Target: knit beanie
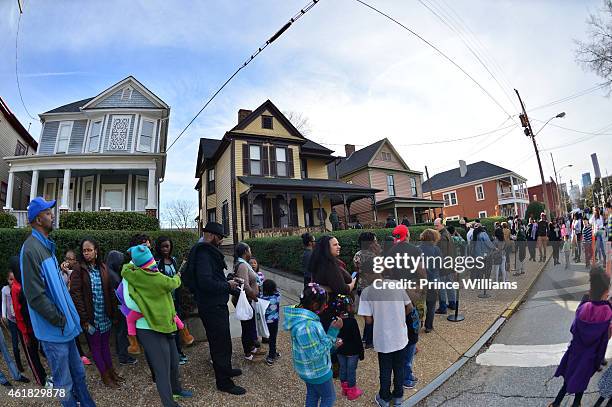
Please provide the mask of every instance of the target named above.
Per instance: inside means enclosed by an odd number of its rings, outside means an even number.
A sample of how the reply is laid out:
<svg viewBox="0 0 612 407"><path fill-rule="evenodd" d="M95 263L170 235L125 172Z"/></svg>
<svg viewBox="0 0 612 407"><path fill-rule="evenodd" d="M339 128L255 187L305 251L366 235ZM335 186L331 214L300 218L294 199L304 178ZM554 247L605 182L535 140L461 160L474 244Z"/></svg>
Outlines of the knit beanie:
<svg viewBox="0 0 612 407"><path fill-rule="evenodd" d="M154 258L150 250L145 244L141 245L134 246L128 249L129 254L130 253L132 260L131 262L136 266L140 268L149 270L158 271L157 263Z"/></svg>

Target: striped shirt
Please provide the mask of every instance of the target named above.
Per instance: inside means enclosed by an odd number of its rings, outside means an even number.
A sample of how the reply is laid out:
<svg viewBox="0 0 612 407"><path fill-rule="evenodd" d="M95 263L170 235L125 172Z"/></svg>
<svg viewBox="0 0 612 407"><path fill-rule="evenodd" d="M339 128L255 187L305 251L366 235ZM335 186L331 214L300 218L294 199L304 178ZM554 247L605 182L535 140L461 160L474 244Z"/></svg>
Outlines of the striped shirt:
<svg viewBox="0 0 612 407"><path fill-rule="evenodd" d="M583 241L586 242L592 242L592 228L590 224L588 224L584 227L583 232Z"/></svg>
<svg viewBox="0 0 612 407"><path fill-rule="evenodd" d="M91 268L89 271L93 299L94 311L94 325L99 332L104 333L110 330L112 324L108 316L106 315L105 310L104 293L103 293L101 277L99 270L95 268Z"/></svg>

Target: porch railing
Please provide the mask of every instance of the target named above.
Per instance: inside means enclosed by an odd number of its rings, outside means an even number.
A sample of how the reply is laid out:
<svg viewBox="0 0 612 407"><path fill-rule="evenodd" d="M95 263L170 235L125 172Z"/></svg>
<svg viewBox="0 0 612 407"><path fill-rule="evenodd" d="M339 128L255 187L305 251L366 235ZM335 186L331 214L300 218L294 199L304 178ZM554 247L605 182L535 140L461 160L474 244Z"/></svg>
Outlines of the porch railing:
<svg viewBox="0 0 612 407"><path fill-rule="evenodd" d="M501 199L512 199L513 197L512 191L505 191L507 192L502 192L498 193L498 198ZM514 198L519 199L527 199L527 194L516 191L514 197Z"/></svg>
<svg viewBox="0 0 612 407"><path fill-rule="evenodd" d="M11 210L10 213L16 217L17 221L17 228L23 228L28 226L29 225L27 217L28 212L26 211L28 210Z"/></svg>
<svg viewBox="0 0 612 407"><path fill-rule="evenodd" d="M300 227L278 228L270 228L253 230L244 232L245 238L277 237L290 236L300 235L307 232L310 233L318 233L322 231L321 226L314 226L312 227Z"/></svg>

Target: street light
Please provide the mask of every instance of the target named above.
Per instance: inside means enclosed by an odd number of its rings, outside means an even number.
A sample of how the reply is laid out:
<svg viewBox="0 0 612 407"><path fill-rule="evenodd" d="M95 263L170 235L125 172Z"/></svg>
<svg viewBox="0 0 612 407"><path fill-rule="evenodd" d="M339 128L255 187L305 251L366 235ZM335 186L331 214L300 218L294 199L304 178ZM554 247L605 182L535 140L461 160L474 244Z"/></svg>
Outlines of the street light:
<svg viewBox="0 0 612 407"><path fill-rule="evenodd" d="M563 118L567 115L566 114L565 112L560 112L560 113L555 116L554 116L547 120L544 124L534 135L535 136L540 133L549 122L556 118Z"/></svg>

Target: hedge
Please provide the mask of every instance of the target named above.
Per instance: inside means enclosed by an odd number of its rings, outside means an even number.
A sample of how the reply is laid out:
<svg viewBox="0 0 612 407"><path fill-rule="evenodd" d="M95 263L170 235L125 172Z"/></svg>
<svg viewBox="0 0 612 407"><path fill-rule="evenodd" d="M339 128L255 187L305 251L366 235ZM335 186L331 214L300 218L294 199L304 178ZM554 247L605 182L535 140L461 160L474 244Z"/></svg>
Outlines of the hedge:
<svg viewBox="0 0 612 407"><path fill-rule="evenodd" d="M17 226L17 220L15 216L11 214L6 212L0 211L0 228L13 228Z"/></svg>
<svg viewBox="0 0 612 407"><path fill-rule="evenodd" d="M139 231L144 230L155 231L160 229L159 220L141 213L129 212L68 212L60 215L60 228L74 230L122 230Z"/></svg>
<svg viewBox="0 0 612 407"><path fill-rule="evenodd" d="M111 250L117 250L125 252L128 248L132 236L138 232L123 230L108 231L59 229L52 232L50 238L56 242L58 261L61 259L65 250L77 248L80 240L86 237L91 237L98 241L104 255ZM0 265L0 286L4 285L8 268L9 258L14 255L18 255L23 242L31 233L30 229L0 229ZM160 236L168 236L174 244L173 253L178 259L187 254L192 245L196 243L198 238L196 233L190 232L157 230L157 231L140 232L147 234L152 240L152 244L154 248L154 241Z"/></svg>
<svg viewBox="0 0 612 407"><path fill-rule="evenodd" d="M252 254L262 265L301 274L301 265L303 249L301 238L297 236L290 236L286 237L272 237L248 239L244 241L251 247ZM340 257L347 265L350 272L353 268L352 259L354 255L359 249L357 242L359 235L365 231L370 231L376 234L378 240L382 245L387 237L391 236L393 229L378 228L380 229L353 229L314 234L316 238L327 233L337 238L341 247L341 253ZM494 223L506 221L503 217L480 218L481 223L491 237L493 235ZM421 233L426 229L434 227L429 225L409 226L411 241L418 241ZM459 221L447 221L447 226L453 224L459 233L466 239L466 231L463 227L459 227Z"/></svg>

